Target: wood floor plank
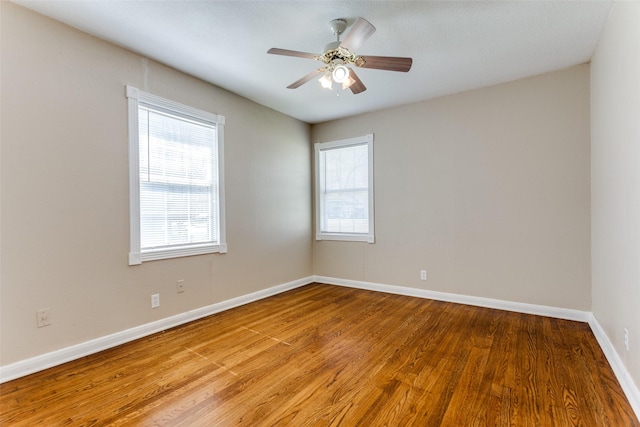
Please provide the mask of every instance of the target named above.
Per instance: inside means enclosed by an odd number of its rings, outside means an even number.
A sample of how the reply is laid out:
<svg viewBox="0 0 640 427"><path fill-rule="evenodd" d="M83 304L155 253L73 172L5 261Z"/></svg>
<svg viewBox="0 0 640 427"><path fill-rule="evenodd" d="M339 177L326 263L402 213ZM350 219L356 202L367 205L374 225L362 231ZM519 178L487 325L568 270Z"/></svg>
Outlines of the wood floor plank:
<svg viewBox="0 0 640 427"><path fill-rule="evenodd" d="M41 372L0 385L0 426L243 426L551 426L640 426L588 324L556 319L321 284L312 284L172 329Z"/></svg>

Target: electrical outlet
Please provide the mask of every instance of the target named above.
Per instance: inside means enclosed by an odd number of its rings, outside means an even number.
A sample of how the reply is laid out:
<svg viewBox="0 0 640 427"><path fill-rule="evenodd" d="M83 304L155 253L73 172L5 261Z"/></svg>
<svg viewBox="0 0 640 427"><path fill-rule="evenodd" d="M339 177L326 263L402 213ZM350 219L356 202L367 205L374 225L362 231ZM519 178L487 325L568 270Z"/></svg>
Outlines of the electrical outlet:
<svg viewBox="0 0 640 427"><path fill-rule="evenodd" d="M184 281L185 280L181 279L177 281L177 293L182 293L185 291L184 286Z"/></svg>
<svg viewBox="0 0 640 427"><path fill-rule="evenodd" d="M627 329L625 327L624 332L624 344L627 351L629 351L629 333Z"/></svg>
<svg viewBox="0 0 640 427"><path fill-rule="evenodd" d="M156 308L160 306L160 298L159 294L152 294L151 297L151 308Z"/></svg>
<svg viewBox="0 0 640 427"><path fill-rule="evenodd" d="M420 279L423 280L427 280L427 271L425 270L421 270L420 273Z"/></svg>
<svg viewBox="0 0 640 427"><path fill-rule="evenodd" d="M39 327L43 327L51 325L51 312L50 308L48 308L37 311L37 326Z"/></svg>

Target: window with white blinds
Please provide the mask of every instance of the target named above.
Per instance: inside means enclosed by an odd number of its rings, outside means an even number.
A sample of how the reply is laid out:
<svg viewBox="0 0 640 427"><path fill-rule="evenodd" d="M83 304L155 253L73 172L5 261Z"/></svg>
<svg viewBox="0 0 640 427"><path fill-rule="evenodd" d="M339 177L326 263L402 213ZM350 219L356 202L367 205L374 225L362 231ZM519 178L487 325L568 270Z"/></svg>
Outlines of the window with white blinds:
<svg viewBox="0 0 640 427"><path fill-rule="evenodd" d="M130 210L131 246L129 258L129 265L139 264L144 261L226 251L224 235L224 198L222 181L223 135L224 117L202 111L140 91L127 85L127 96L129 104L130 178Z"/></svg>
<svg viewBox="0 0 640 427"><path fill-rule="evenodd" d="M316 240L340 240L363 241L374 243L373 176L373 134L337 141L315 144L316 218Z"/></svg>

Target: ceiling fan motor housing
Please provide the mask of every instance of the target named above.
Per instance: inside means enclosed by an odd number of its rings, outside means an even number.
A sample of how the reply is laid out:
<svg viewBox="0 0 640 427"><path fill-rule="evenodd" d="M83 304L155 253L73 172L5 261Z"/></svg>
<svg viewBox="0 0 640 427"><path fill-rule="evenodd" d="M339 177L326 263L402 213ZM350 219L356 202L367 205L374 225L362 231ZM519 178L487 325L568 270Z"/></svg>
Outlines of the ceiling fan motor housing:
<svg viewBox="0 0 640 427"><path fill-rule="evenodd" d="M340 36L347 27L347 20L339 18L329 22L330 27L334 35L336 35L336 41L326 44L323 51L323 54L318 56L318 59L332 67L336 65L353 63L359 66L364 65L364 58L357 56L346 48L340 46Z"/></svg>
<svg viewBox="0 0 640 427"><path fill-rule="evenodd" d="M318 59L327 64L348 64L352 63L358 66L364 65L365 61L363 57L355 55L347 49L338 45L339 46L334 47L335 43L331 43L326 46L323 54L318 56Z"/></svg>
<svg viewBox="0 0 640 427"><path fill-rule="evenodd" d="M323 52L327 53L325 52L331 51L337 49L340 43L339 41L334 41L336 42L331 42L326 44L323 51Z"/></svg>

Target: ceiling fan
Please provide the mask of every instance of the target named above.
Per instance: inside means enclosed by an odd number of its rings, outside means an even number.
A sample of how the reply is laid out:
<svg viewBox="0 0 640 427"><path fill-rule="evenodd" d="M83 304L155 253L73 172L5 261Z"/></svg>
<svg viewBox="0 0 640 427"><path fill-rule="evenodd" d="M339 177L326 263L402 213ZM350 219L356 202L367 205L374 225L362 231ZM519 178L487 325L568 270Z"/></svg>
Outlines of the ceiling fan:
<svg viewBox="0 0 640 427"><path fill-rule="evenodd" d="M353 26L342 42L340 42L340 36L348 26L345 19L335 19L329 22L330 27L337 40L326 45L323 53L319 55L310 53L277 48L270 48L267 53L272 54L312 59L324 62L325 66L315 70L288 86L289 89L295 89L317 76L323 74L319 80L323 87L332 89L333 82L341 84L343 89L349 88L354 95L365 91L366 87L349 64L358 67L403 72L408 72L412 64L412 58L362 55L356 55L355 51L376 31L375 27L365 19L358 17Z"/></svg>

